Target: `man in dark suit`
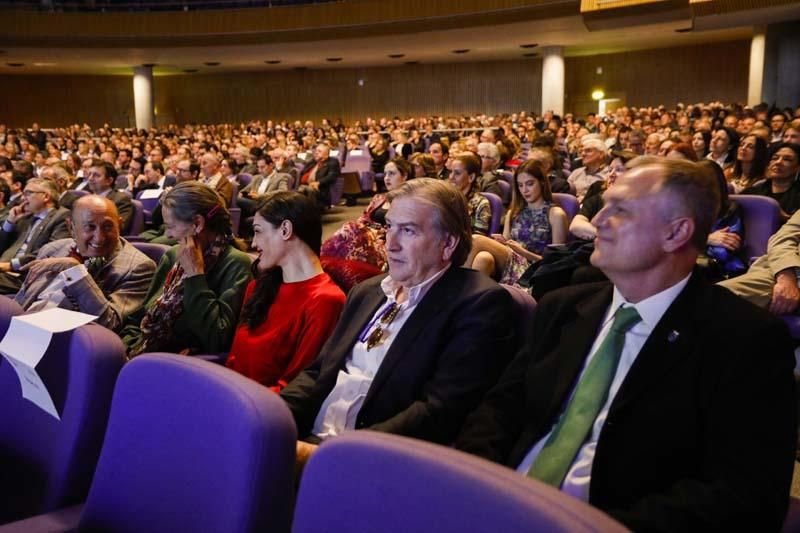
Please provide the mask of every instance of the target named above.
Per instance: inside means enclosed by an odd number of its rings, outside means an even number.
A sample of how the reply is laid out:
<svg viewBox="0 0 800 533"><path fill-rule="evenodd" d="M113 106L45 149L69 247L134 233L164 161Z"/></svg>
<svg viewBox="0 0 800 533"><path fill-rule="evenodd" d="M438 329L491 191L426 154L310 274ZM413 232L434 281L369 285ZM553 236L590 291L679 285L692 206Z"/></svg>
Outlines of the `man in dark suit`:
<svg viewBox="0 0 800 533"><path fill-rule="evenodd" d="M387 244L389 275L371 279L352 289L337 326L314 364L280 392L295 417L300 437L315 443L350 429L371 429L445 443L452 441L467 413L478 404L484 392L493 384L510 357L512 337L512 302L507 291L476 271L460 268L470 251L471 235L465 198L445 182L427 178L413 179L389 195L391 206L387 216ZM304 458L312 447L300 442L297 456Z"/></svg>
<svg viewBox="0 0 800 533"><path fill-rule="evenodd" d="M528 343L474 413L468 417L455 447L511 467L555 486L607 512L635 531L778 531L786 511L792 475L796 432L792 345L785 326L768 313L709 283L693 270L698 251L703 249L719 202L713 175L695 163L642 157L605 194L605 206L592 221L598 230L592 261L613 283L578 285L548 294L540 303Z"/></svg>
<svg viewBox="0 0 800 533"><path fill-rule="evenodd" d="M58 190L54 182L39 178L34 178L27 181L24 191L24 199L22 203L12 208L0 231L0 294L12 294L18 291L22 283L22 267L34 259L42 246L53 240L64 238L68 236L66 221L69 216L69 210L57 207Z"/></svg>
<svg viewBox="0 0 800 533"><path fill-rule="evenodd" d="M109 163L99 161L95 161L88 171L89 188L96 195L105 197L112 201L117 208L121 222L120 223L120 228L123 235L127 235L130 228L133 215L133 206L131 197L126 193L117 191L113 189L116 181L117 175L116 169Z"/></svg>
<svg viewBox="0 0 800 533"><path fill-rule="evenodd" d="M330 157L330 147L322 143L317 145L314 151L314 158L308 163L305 166L301 172L301 183L303 186L298 191L309 196L317 202L321 209L325 209L330 206L331 201L330 188L341 175L340 165L338 159Z"/></svg>

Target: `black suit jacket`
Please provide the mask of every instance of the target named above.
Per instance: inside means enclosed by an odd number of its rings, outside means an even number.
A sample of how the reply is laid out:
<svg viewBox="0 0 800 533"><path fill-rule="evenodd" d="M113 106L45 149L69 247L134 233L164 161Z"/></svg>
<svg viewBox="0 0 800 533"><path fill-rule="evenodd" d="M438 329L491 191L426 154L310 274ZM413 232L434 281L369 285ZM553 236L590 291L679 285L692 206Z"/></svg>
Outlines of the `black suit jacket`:
<svg viewBox="0 0 800 533"><path fill-rule="evenodd" d="M329 157L321 163L316 173L315 178L319 183L320 200L326 206L330 205L330 187L334 184L341 174L340 164L337 158ZM304 166L301 177L311 170L317 162L313 159Z"/></svg>
<svg viewBox="0 0 800 533"><path fill-rule="evenodd" d="M465 416L476 406L487 389L494 383L510 358L512 347L512 301L506 290L476 271L451 267L429 290L397 335L380 366L357 417L356 428L400 434L437 442L452 442ZM335 385L339 371L343 369L362 329L386 300L380 286L383 275L358 284L351 292L336 328L313 365L291 382L281 393L294 416L301 439L308 436L322 404Z"/></svg>
<svg viewBox="0 0 800 533"><path fill-rule="evenodd" d="M720 287L711 286L696 272L648 338L614 399L598 441L592 469L589 501L636 531L778 531L786 511L793 469L796 429L792 343L782 322ZM546 295L538 307L531 338L478 409L469 416L456 443L458 448L516 468L532 447L551 429L570 395L612 297L610 283L573 286Z"/></svg>
<svg viewBox="0 0 800 533"><path fill-rule="evenodd" d="M112 190L108 193L107 198L113 202L117 208L118 213L121 219L120 229L121 235L128 235L133 214L133 205L131 196L123 192Z"/></svg>

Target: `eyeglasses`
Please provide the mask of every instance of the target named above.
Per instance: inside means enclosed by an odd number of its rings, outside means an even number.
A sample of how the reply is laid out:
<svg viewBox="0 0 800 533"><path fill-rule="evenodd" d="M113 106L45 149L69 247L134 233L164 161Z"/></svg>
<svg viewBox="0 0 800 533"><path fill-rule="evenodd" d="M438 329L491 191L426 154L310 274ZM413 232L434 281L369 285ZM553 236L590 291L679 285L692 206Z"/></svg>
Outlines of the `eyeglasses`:
<svg viewBox="0 0 800 533"><path fill-rule="evenodd" d="M384 327L386 327L392 322L399 312L400 306L395 302L393 302L387 307L366 326L359 338L359 342L366 342L366 346L367 352L383 341L384 333ZM371 333L368 332L375 326Z"/></svg>
<svg viewBox="0 0 800 533"><path fill-rule="evenodd" d="M24 196L31 196L35 194L47 194L43 191L29 190L24 190L23 193Z"/></svg>

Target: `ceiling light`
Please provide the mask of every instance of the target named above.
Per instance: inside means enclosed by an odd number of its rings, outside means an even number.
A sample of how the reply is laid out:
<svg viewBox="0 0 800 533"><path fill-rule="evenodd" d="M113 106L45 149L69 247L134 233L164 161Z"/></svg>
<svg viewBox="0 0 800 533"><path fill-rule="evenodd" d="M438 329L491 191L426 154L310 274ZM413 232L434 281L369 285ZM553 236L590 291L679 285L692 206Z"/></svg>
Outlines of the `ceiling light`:
<svg viewBox="0 0 800 533"><path fill-rule="evenodd" d="M155 63L145 63L141 65L142 67L151 68L157 66L157 64Z"/></svg>
<svg viewBox="0 0 800 533"><path fill-rule="evenodd" d="M272 65L281 63L281 60L275 59L271 59L273 60L265 60L264 63Z"/></svg>
<svg viewBox="0 0 800 533"><path fill-rule="evenodd" d="M453 54L464 54L469 52L471 50L469 49L457 49L452 51Z"/></svg>
<svg viewBox="0 0 800 533"><path fill-rule="evenodd" d="M32 66L39 67L47 67L54 66L57 64L53 62L36 62L32 64L34 65Z"/></svg>
<svg viewBox="0 0 800 533"><path fill-rule="evenodd" d="M407 61L403 64L408 65L415 65L419 64L419 61Z"/></svg>
<svg viewBox="0 0 800 533"><path fill-rule="evenodd" d="M184 69L183 72L186 73L194 73L198 72L198 69L193 69L194 68L190 69Z"/></svg>
<svg viewBox="0 0 800 533"><path fill-rule="evenodd" d="M325 61L332 62L337 62L342 61L343 58L341 57L330 57L325 59L327 60Z"/></svg>
<svg viewBox="0 0 800 533"><path fill-rule="evenodd" d="M24 66L24 63L16 62L10 62L5 64L10 67L20 67Z"/></svg>
<svg viewBox="0 0 800 533"><path fill-rule="evenodd" d="M676 29L675 32L680 33L686 33L691 32L693 28L691 27L687 27L689 28L684 28Z"/></svg>
<svg viewBox="0 0 800 533"><path fill-rule="evenodd" d="M524 49L534 48L538 46L538 44L536 43L530 43L528 44L523 44L519 46Z"/></svg>
<svg viewBox="0 0 800 533"><path fill-rule="evenodd" d="M534 52L530 52L528 53L523 53L522 56L525 57L536 57L538 54Z"/></svg>
<svg viewBox="0 0 800 533"><path fill-rule="evenodd" d="M399 53L395 54L389 54L388 57L393 59L397 59L401 58L405 56L405 54Z"/></svg>
<svg viewBox="0 0 800 533"><path fill-rule="evenodd" d="M211 67L215 67L220 65L222 63L218 62L204 62L204 65Z"/></svg>

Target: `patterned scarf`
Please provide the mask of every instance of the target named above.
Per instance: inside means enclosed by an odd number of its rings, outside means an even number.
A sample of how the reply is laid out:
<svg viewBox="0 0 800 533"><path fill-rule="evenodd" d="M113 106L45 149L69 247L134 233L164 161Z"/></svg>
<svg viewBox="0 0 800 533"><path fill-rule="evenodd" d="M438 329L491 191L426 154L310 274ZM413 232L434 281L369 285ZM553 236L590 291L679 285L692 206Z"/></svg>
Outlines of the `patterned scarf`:
<svg viewBox="0 0 800 533"><path fill-rule="evenodd" d="M97 280L97 275L107 263L108 259L104 257L92 257L86 258L78 251L77 244L76 244L71 247L67 255L85 266L89 274L93 279Z"/></svg>
<svg viewBox="0 0 800 533"><path fill-rule="evenodd" d="M141 335L134 345L128 350L128 356L132 357L145 352L173 351L175 339L173 335L174 324L180 317L183 312L183 283L185 279L185 272L177 260L167 274L162 293L148 308L140 324ZM206 274L213 268L220 256L230 244L232 237L223 235L218 237L205 248L203 255Z"/></svg>

